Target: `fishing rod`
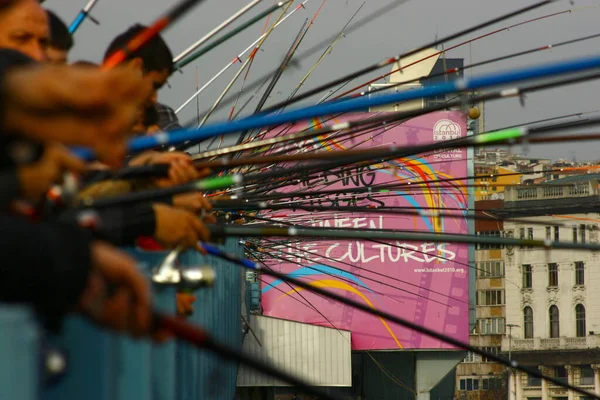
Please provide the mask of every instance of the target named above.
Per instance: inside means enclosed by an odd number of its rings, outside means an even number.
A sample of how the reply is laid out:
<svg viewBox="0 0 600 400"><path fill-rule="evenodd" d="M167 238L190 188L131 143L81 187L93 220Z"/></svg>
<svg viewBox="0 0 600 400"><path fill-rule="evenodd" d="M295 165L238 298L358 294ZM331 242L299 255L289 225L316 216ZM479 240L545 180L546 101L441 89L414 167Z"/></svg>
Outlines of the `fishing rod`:
<svg viewBox="0 0 600 400"><path fill-rule="evenodd" d="M428 288L427 288L397 279L387 274L382 274L375 271L360 267L323 255L319 255L319 257L344 265L361 270L365 270L372 274L394 280L399 282L406 283L412 286L417 286L424 290L431 291L434 293L444 295ZM279 247L291 248L310 255L306 250L302 250L297 247L293 247L285 243L262 238L260 244L260 245L249 241L243 242L247 248L249 246L268 248L266 249L276 249ZM404 251L409 250L422 255L430 256L430 254L413 248L407 249L407 247L395 244L370 239L366 241L400 249ZM450 259L436 253L435 258L443 261L450 262L481 272L485 272L485 270L473 265ZM303 258L311 262L309 258L300 257L294 252L293 257ZM463 301L453 297L447 296L452 299L463 303ZM274 244L270 246L265 245L264 242ZM283 223L287 225L292 225L287 223ZM342 268L341 271L345 271ZM332 267L338 269L340 268Z"/></svg>
<svg viewBox="0 0 600 400"><path fill-rule="evenodd" d="M550 4L559 0L545 0L510 13L501 16L442 38L395 57L389 58L361 69L357 71L321 85L302 94L296 96L288 101L276 104L263 111L264 114L268 113L310 97L323 91L341 84L384 67L400 61L402 58L406 58L430 48L434 48L441 44L466 35L505 20Z"/></svg>
<svg viewBox="0 0 600 400"><path fill-rule="evenodd" d="M319 273L339 280L348 284L355 284L355 282L348 278L341 277L317 268L292 261L276 255L271 251L267 256L306 268ZM426 296L421 295L417 293L388 284L384 282L355 273L354 275L358 278L368 280L393 289L411 295L424 298L428 300L446 307L453 308L449 304L438 301ZM386 297L388 296L381 292L373 290L374 293ZM324 266L339 270L340 271L347 272L347 271L327 265L323 264ZM450 296L439 293L440 295L454 299ZM272 269L270 266L266 268ZM417 284L412 286L418 286Z"/></svg>
<svg viewBox="0 0 600 400"><path fill-rule="evenodd" d="M330 54L334 47L336 43L344 37L343 32L340 32L340 34L332 40L323 53L313 65L308 72L303 78L298 85L292 95L287 98L291 98L295 94L324 59L326 55ZM239 115L254 98L266 83L270 79L267 77L259 87L255 93L251 95L235 114L234 113L241 92L238 95L231 110L229 120L236 119ZM359 8L357 12L353 15L344 28L346 28L362 8L365 3L363 3ZM292 62L295 62L295 59L292 59Z"/></svg>
<svg viewBox="0 0 600 400"><path fill-rule="evenodd" d="M266 239L261 240L276 244L268 248L271 251L267 252L264 245L255 245L250 242L243 242L245 246L251 246L255 250L278 259L301 266L301 267L317 271L323 274L331 276L337 279L343 279L310 266L301 264L280 256L275 256L273 250L278 251L287 257L294 257L306 260L309 262L314 262L309 258L300 256L297 253L289 254L279 251L279 247L284 247L311 255L311 253L293 246ZM318 257L357 269L374 275L383 277L411 286L420 288L437 295L459 302L466 303L462 300L454 297L428 288L423 288L419 285L383 274L377 272L371 269L361 267L337 260L331 257L323 255ZM429 299L431 298L417 294L369 277L354 273L356 277L371 281L391 288L397 290L402 291L421 297ZM320 264L343 272L349 272L341 268L326 264ZM440 304L450 307L448 304L437 302ZM425 252L415 251L416 253L426 254ZM350 281L351 285L356 283ZM440 259L444 259L442 256Z"/></svg>
<svg viewBox="0 0 600 400"><path fill-rule="evenodd" d="M359 21L353 24L346 31L346 35L371 23L380 17L388 14L398 7L406 3L411 0L396 0L378 9ZM335 39L335 34L313 46L309 49L303 52L296 58L292 59L292 64L299 64L300 61L310 56L326 47L331 41ZM266 83L275 72L274 70L256 79L254 82L248 85L247 89L251 90L259 86L264 86ZM228 104L240 95L238 94L227 97L222 104ZM192 120L182 125L186 127L191 127L194 125L194 121ZM230 113L230 117L228 120L237 119L231 117L232 113ZM221 109L225 105L221 105L217 110Z"/></svg>
<svg viewBox="0 0 600 400"><path fill-rule="evenodd" d="M554 223L549 225L547 222L538 222L522 219L511 219L464 213L460 214L452 214L427 210L411 211L407 209L409 207L393 207L389 206L373 207L362 207L356 206L352 207L344 206L334 207L301 205L297 206L293 205L285 205L256 203L247 203L239 202L240 206L229 207L225 208L221 205L214 208L215 210L226 209L251 210L253 211L264 210L276 211L285 210L298 210L320 212L353 213L361 213L361 215L374 214L386 214L412 216L420 217L453 218L481 221L492 221L551 226L567 227L568 225L561 223ZM259 218L254 216L248 216L251 218ZM289 217L294 217L294 214L290 214Z"/></svg>
<svg viewBox="0 0 600 400"><path fill-rule="evenodd" d="M334 47L344 36L345 31L367 2L363 2L356 12L354 13L338 34L327 47L320 56L314 64L300 81L298 85L293 89L291 93L288 97L286 101L288 101L293 98L300 89L306 82L310 76L312 74L325 58L326 56L332 52ZM283 108L280 109L283 111Z"/></svg>
<svg viewBox="0 0 600 400"><path fill-rule="evenodd" d="M254 0L248 4L231 16L218 26L197 41L174 58L173 61L176 69L180 68L179 62L186 57L196 49L202 45L220 32L232 23L248 12L263 0Z"/></svg>
<svg viewBox="0 0 600 400"><path fill-rule="evenodd" d="M79 11L75 18L69 26L68 29L69 33L73 35L85 19L88 18L98 25L100 25L98 21L90 15L91 11L98 1L99 0L90 0L84 8Z"/></svg>
<svg viewBox="0 0 600 400"><path fill-rule="evenodd" d="M229 360L245 365L265 374L297 387L303 392L307 394L314 395L320 398L331 400L337 399L337 397L327 394L322 390L311 385L303 380L288 374L280 369L260 361L255 357L245 354L215 340L210 333L179 318L157 313L154 313L153 319L157 328L171 332L178 338L195 345L196 347L210 351L224 359Z"/></svg>
<svg viewBox="0 0 600 400"><path fill-rule="evenodd" d="M178 20L183 16L205 0L180 0L179 2L147 28L142 31L131 40L122 48L115 51L103 62L103 69L109 69L121 64L131 54L138 50L155 37Z"/></svg>
<svg viewBox="0 0 600 400"><path fill-rule="evenodd" d="M400 245L369 239L367 242L375 243L394 248L400 249L404 251L409 251L428 256L431 254L413 248L409 248ZM458 265L466 267L475 271L476 272L486 272L485 270L477 267L475 262L475 266L468 263L461 262L444 257L436 253L435 258L444 261L451 262ZM262 238L260 246L270 249L273 248L277 248L277 246L289 246L287 245L276 241L272 241ZM359 268L359 267L330 258L325 257L324 255L319 255L319 257L330 259L339 263L350 266L354 268ZM367 270L371 273L394 280L397 280L389 275L376 273L375 271ZM265 246L264 241L278 244L276 246ZM245 242L257 246L259 245L250 242ZM299 249L299 251L309 254L308 252ZM432 289L421 287L424 290L430 290ZM453 298L455 301L463 302L463 301ZM507 281L514 284L514 283L509 280ZM294 242L298 244L302 242ZM295 253L294 256L298 256Z"/></svg>
<svg viewBox="0 0 600 400"><path fill-rule="evenodd" d="M464 304L464 301L454 297L433 290L429 288L422 287L421 285L415 284L393 277L388 274L379 273L371 269L364 268L328 257L325 255L319 255L319 257L331 261L354 268L361 270L364 270L374 275L379 276L402 283L417 287L424 290L440 295ZM305 250L284 243L262 238L260 246L250 242L244 242L246 246L250 245L255 246L260 250L260 248L265 248L270 250L274 249L276 250L280 247L290 248L291 249L303 253L312 254ZM451 262L479 271L484 271L469 264L459 262L440 255L436 253L435 258L441 260ZM386 245L404 250L408 250L405 246L393 245L388 243L369 240L370 241ZM418 250L413 250L411 247L410 251L428 256L431 254ZM299 256L295 252L292 256L304 259L311 262L310 258ZM346 272L345 270L329 265L327 266ZM265 242L274 244L270 246L263 244Z"/></svg>
<svg viewBox="0 0 600 400"><path fill-rule="evenodd" d="M600 67L600 56L596 56L547 65L535 66L507 72L486 75L465 80L464 79L439 85L425 86L419 89L384 95L373 96L369 98L359 98L340 102L326 103L321 105L297 109L276 115L258 116L249 117L241 120L215 124L206 126L198 130L181 130L159 135L135 138L128 143L128 152L135 153L166 144L171 145L252 129L268 126L273 126L294 121L305 120L322 115L351 112L381 105L430 97L446 95L451 93L503 85L526 80L548 78L578 72L584 72ZM522 94L520 89L513 88L499 92L498 98L518 96ZM81 158L91 161L94 157L92 152L87 149L77 149L77 155ZM597 74L580 78L581 81L596 78ZM556 86L555 82L537 87L545 88ZM346 128L347 124L338 124L336 130Z"/></svg>
<svg viewBox="0 0 600 400"><path fill-rule="evenodd" d="M300 45L313 25L317 17L320 13L327 0L323 0L310 22L305 30L306 21L302 27L298 35L277 69L273 75L270 82L262 96L259 100L254 112L255 114L260 112L270 96L276 85L280 79ZM240 134L236 144L241 144L248 132L246 131Z"/></svg>
<svg viewBox="0 0 600 400"><path fill-rule="evenodd" d="M594 251L600 251L600 245L581 243L574 243L545 240L502 238L483 236L475 236L459 234L418 232L382 229L372 230L364 230L348 228L309 228L300 226L282 227L254 227L219 225L206 225L210 232L212 239L228 237L303 237L318 238L367 240L371 239L428 242L442 242L472 244L488 244L510 246L522 246L549 249L564 249Z"/></svg>
<svg viewBox="0 0 600 400"><path fill-rule="evenodd" d="M303 131L288 135L282 138L270 138L265 140L252 142L237 146L233 146L222 149L207 151L194 156L193 159L207 158L274 145L287 142L298 141L337 131L333 127L339 127L335 125L329 128L314 131L308 128ZM600 73L586 77L581 77L571 78L566 80L520 88L507 89L472 97L469 102L474 103L493 100L503 98L521 96L526 93L541 90L554 88L563 85L573 84L600 77ZM397 120L408 119L424 114L449 108L464 106L465 102L461 99L447 103L426 107L422 110L418 110L403 112L390 113L390 115L397 116ZM506 128L513 128L519 125Z"/></svg>
<svg viewBox="0 0 600 400"><path fill-rule="evenodd" d="M508 367L528 374L537 378L545 380L563 388L574 391L582 395L600 399L600 396L596 395L552 377L546 376L536 369L530 369L520 365L516 360L509 360L466 343L452 337L448 336L394 315L351 300L345 297L303 281L275 271L269 271L257 264L247 259L240 258L231 254L225 252L214 246L207 245L203 243L202 245L209 254L231 262L232 264L256 271L283 281L286 281L297 286L367 313L400 325L404 327L426 335L440 341L485 357Z"/></svg>
<svg viewBox="0 0 600 400"><path fill-rule="evenodd" d="M220 45L231 38L237 35L280 8L286 6L286 10L293 0L283 0L243 24L232 31L191 55L187 58L180 61L176 64L176 68L180 69L191 63Z"/></svg>
<svg viewBox="0 0 600 400"><path fill-rule="evenodd" d="M533 144L594 141L600 139L600 134L572 134L558 137L536 138L518 138L510 144L517 144L526 142ZM434 183L449 182L460 180L479 180L484 176L478 175L457 178L440 180L428 180L420 182L409 181L408 183L399 183L386 187L371 187L371 189L379 189L406 188L410 186L429 185ZM318 170L307 171L303 176L295 178L294 182L282 186L295 185L309 181L315 178L315 174L330 171L331 165L321 169L317 164ZM323 180L321 184L329 186L337 182L347 180L353 177L345 175L334 181ZM513 173L499 174L492 173L485 176L497 177L502 176L512 176L523 175L522 171ZM460 187L464 188L471 187L489 186L489 183L481 184L476 183L472 185L464 184L452 187L456 188ZM406 169L407 167L393 165L382 168L378 168L375 170L386 169ZM355 175L360 175L374 172L374 170L369 169L356 172ZM561 169L556 171L549 170L541 171L545 173L560 172L566 171ZM277 189L277 187L273 188L267 188L263 185L262 191L265 192L269 190ZM285 196L288 197L293 195L298 192L287 192ZM320 195L324 194L327 192L320 191L313 194ZM324 176L331 175L337 176L335 172L331 172ZM343 193L345 189L340 189L339 193ZM340 152L330 152L333 153L345 153L345 151ZM314 192L304 192L302 193L311 194ZM503 186L500 184L494 184L494 186ZM327 160L330 157L322 157ZM326 153L316 153L319 154L328 154ZM439 161L443 163L448 161ZM408 156L404 153L403 156ZM373 157L374 159L379 157Z"/></svg>
<svg viewBox="0 0 600 400"><path fill-rule="evenodd" d="M248 67L249 71L250 65L254 62L255 57L259 50L263 45L273 31L276 25L281 19L292 3L288 2L283 2L280 4L288 4L283 10L281 14L275 22L257 45L251 54L229 83L221 94L217 99L214 104L209 111L204 116L198 127L199 129L206 122L215 109L231 88L235 83L243 71ZM180 146L176 146L176 148L192 146L196 143L188 142Z"/></svg>
<svg viewBox="0 0 600 400"><path fill-rule="evenodd" d="M600 34L595 34L566 41L534 48L494 58L464 66L451 68L439 73L429 75L425 77L421 77L395 83L388 85L384 87L371 89L367 92L363 92L352 95L350 94L356 90L373 82L368 83L352 89L334 98L334 100L339 100L343 97L349 95L348 98L352 98L370 95L404 85L411 83L418 82L422 80L429 80L450 74L457 74L463 71L474 68L531 54L538 52L555 49L564 46L593 39L599 38ZM404 69L415 64L416 62L405 66L401 69ZM390 75L398 71L393 71Z"/></svg>
<svg viewBox="0 0 600 400"><path fill-rule="evenodd" d="M344 97L361 88L371 84L381 79L383 79L395 73L404 71L405 69L418 64L426 60L442 54L445 54L449 51L488 37L501 32L507 31L513 28L551 17L561 15L567 13L571 13L571 10L568 10L560 12L554 13L515 24L479 36L473 39L465 41L438 52L415 61L403 66L399 64L399 68L395 69L376 78L372 79L365 83L350 89L334 98L336 100ZM443 72L442 76L446 74ZM402 59L398 62L401 63Z"/></svg>
<svg viewBox="0 0 600 400"><path fill-rule="evenodd" d="M118 196L97 199L90 196L81 198L81 204L78 208L102 208L111 207L160 199L170 198L174 195L190 192L199 191L205 192L206 191L217 190L241 184L243 180L242 175L228 175L221 177L216 177L204 179L182 185L166 188L141 191Z"/></svg>
<svg viewBox="0 0 600 400"><path fill-rule="evenodd" d="M240 88L237 93L236 97L228 118L229 121L233 119L233 115L235 108L243 93L249 76L250 68L249 68L244 76L244 79ZM261 90L264 85L268 81L268 77L266 78L257 90L256 94ZM267 20L263 29L263 33L268 25L270 18L270 16ZM224 140L222 135L219 144L217 148L220 148ZM212 142L206 147L211 149L212 144L216 139L215 137Z"/></svg>
<svg viewBox="0 0 600 400"><path fill-rule="evenodd" d="M177 114L184 108L196 97L201 93L232 66L241 61L241 59L246 53L252 49L264 38L265 34L263 34L249 46L224 67L193 95L180 106L175 112ZM281 19L278 23L274 25L274 30L297 11L304 8L304 5L310 0L304 0L303 2ZM172 143L175 144L180 144L178 143Z"/></svg>

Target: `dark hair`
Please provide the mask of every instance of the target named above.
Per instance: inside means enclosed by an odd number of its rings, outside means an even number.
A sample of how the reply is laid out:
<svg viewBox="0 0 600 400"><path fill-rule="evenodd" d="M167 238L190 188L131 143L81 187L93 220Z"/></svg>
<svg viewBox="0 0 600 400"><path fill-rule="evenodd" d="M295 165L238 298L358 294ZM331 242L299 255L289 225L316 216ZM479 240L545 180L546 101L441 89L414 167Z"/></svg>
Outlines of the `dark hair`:
<svg viewBox="0 0 600 400"><path fill-rule="evenodd" d="M48 16L51 34L50 46L60 50L67 51L71 50L74 44L72 35L69 32L68 28L64 22L53 12L49 10L45 10Z"/></svg>
<svg viewBox="0 0 600 400"><path fill-rule="evenodd" d="M160 71L167 69L171 74L174 70L173 56L168 46L161 36L157 35L139 49L126 57L127 61L137 58L141 58L143 62L143 68L145 72ZM110 44L105 53L104 58L105 62L111 54L123 48L135 37L142 31L147 28L139 24L136 24L123 33L116 37Z"/></svg>

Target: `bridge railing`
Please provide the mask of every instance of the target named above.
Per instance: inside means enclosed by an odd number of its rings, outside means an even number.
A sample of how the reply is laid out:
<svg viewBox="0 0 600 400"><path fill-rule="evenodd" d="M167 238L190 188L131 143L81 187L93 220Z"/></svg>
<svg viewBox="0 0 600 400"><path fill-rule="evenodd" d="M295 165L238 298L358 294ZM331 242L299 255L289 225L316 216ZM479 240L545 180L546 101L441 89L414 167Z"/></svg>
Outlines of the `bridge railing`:
<svg viewBox="0 0 600 400"><path fill-rule="evenodd" d="M198 400L202 399L231 400L235 394L238 365L225 362L186 343L172 340L159 345L146 340L137 341L99 329L78 316L68 317L60 336L49 338L40 330L32 313L26 306L1 306L0 314L0 399L21 400ZM196 292L195 311L188 321L200 325L224 343L241 350L242 338L241 314L243 270L223 260L205 257L193 251L179 256L180 266L212 265L218 275L213 288L203 288ZM42 350L48 347L64 349L67 364L64 375L54 383L44 383L44 367L60 368L52 358L42 357ZM154 304L158 309L173 314L176 310L176 287L154 287ZM148 275L166 256L167 252L144 252L133 250L134 255ZM227 251L238 254L241 250L233 238L224 244Z"/></svg>

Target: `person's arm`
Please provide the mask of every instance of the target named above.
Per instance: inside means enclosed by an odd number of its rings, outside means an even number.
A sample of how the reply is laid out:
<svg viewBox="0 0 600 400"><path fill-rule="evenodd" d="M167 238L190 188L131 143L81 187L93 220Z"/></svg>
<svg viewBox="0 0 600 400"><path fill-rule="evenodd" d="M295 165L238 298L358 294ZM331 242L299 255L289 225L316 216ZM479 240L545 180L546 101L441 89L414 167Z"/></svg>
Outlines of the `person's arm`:
<svg viewBox="0 0 600 400"><path fill-rule="evenodd" d="M117 246L133 246L137 238L141 236L153 236L155 232L156 224L155 212L151 204L147 203L119 207L114 207L98 210L94 210L98 221L96 228L97 236ZM78 223L79 210L67 211L59 216L59 220L66 223Z"/></svg>
<svg viewBox="0 0 600 400"><path fill-rule="evenodd" d="M90 233L71 225L52 223L33 224L22 218L10 216L0 216L0 251L2 258L0 265L0 301L12 303L26 303L32 305L47 328L54 331L59 329L64 316L75 308L86 286L92 263L90 252L92 237Z"/></svg>
<svg viewBox="0 0 600 400"><path fill-rule="evenodd" d="M20 195L21 187L17 169L13 168L0 171L0 209L5 209L9 207L12 201L16 200Z"/></svg>

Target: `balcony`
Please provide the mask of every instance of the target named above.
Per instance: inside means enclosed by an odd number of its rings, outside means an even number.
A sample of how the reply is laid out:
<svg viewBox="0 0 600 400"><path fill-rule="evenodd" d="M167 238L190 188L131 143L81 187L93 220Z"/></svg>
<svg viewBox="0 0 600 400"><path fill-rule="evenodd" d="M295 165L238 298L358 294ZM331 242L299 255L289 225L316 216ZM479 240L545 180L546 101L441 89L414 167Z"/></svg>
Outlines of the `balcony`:
<svg viewBox="0 0 600 400"><path fill-rule="evenodd" d="M539 200L546 200L564 198L581 198L593 196L598 196L598 180L590 180L592 181L579 183L562 185L550 185L520 186L506 187L505 192L505 202L515 202Z"/></svg>
<svg viewBox="0 0 600 400"><path fill-rule="evenodd" d="M510 346L511 352L528 351L566 350L592 349L600 347L600 336L595 335L584 337L571 337L549 338L518 339L512 338ZM509 339L505 337L502 341L502 352L509 352Z"/></svg>

